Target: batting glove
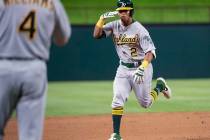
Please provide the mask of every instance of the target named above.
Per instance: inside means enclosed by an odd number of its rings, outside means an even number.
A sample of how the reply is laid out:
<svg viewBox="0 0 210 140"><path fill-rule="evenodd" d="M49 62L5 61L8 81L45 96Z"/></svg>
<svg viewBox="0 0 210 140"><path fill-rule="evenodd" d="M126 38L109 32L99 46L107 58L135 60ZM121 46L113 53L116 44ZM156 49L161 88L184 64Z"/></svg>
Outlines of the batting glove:
<svg viewBox="0 0 210 140"><path fill-rule="evenodd" d="M143 77L144 75L144 69L139 67L134 73L133 78L134 76L134 82L138 84L143 83L144 79Z"/></svg>
<svg viewBox="0 0 210 140"><path fill-rule="evenodd" d="M118 12L116 11L112 11L114 12L107 12L101 15L100 18L101 19L105 19L113 17L116 17L114 16L118 14Z"/></svg>

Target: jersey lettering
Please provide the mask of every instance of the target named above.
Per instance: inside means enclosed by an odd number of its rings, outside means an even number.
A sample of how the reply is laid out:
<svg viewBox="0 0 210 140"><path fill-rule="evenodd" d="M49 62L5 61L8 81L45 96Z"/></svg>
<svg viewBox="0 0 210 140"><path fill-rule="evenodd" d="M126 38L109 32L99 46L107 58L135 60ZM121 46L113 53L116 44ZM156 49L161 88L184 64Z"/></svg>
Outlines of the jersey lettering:
<svg viewBox="0 0 210 140"><path fill-rule="evenodd" d="M139 37L137 33L135 36L128 36L125 34L120 34L119 37L115 36L114 35L114 40L115 44L119 45L128 44L137 44L139 41Z"/></svg>

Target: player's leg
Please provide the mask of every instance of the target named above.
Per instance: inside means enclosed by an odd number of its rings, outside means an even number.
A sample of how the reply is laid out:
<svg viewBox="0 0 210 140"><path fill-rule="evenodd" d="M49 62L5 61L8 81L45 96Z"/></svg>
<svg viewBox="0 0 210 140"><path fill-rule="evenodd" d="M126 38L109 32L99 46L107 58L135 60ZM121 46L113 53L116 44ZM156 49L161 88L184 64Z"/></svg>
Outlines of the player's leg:
<svg viewBox="0 0 210 140"><path fill-rule="evenodd" d="M45 64L41 64L44 62L32 62L32 64L29 63L28 65L26 64L27 67L29 67L24 73L22 76L23 81L22 86L22 97L18 104L17 109L17 115L19 126L18 124L19 132L19 139L22 140L40 140L42 139L43 127L44 119L46 96L47 82L46 73L46 69Z"/></svg>
<svg viewBox="0 0 210 140"><path fill-rule="evenodd" d="M147 108L151 106L153 102L157 99L158 95L154 90L151 91L152 84L153 68L151 64L150 64L145 71L144 78L144 82L140 84L138 84L134 82L133 84L133 88L137 99L139 103L142 107Z"/></svg>
<svg viewBox="0 0 210 140"><path fill-rule="evenodd" d="M0 92L0 140L2 140L4 135L4 130L8 121L10 118L16 106L18 99L19 98L15 95L11 95L10 92L6 92L6 94L4 91L5 94L1 94L4 93L1 91ZM1 88L3 86L0 86L0 88L2 90L4 90L4 88Z"/></svg>
<svg viewBox="0 0 210 140"><path fill-rule="evenodd" d="M121 119L123 114L123 110L124 104L127 100L131 91L131 86L129 81L127 77L119 76L120 74L119 70L115 78L113 85L113 90L114 94L112 104L112 111L113 129L113 133L110 139L111 140L113 140L115 138L120 140L121 139L120 135L120 131Z"/></svg>
<svg viewBox="0 0 210 140"><path fill-rule="evenodd" d="M171 89L167 84L164 78L160 77L158 79L157 77L156 86L156 92L162 92L165 97L165 98L170 99L172 95L171 90Z"/></svg>
<svg viewBox="0 0 210 140"><path fill-rule="evenodd" d="M10 109L10 99L9 101L10 97L8 96L9 94L9 92L6 92L10 90L6 88L8 87L4 87L1 83L0 85L0 90L1 88L0 93L0 140L3 140L4 130L5 127L7 122L11 115L12 109ZM2 79L0 75L0 84L2 81Z"/></svg>
<svg viewBox="0 0 210 140"><path fill-rule="evenodd" d="M9 83L7 82L8 80L4 78L4 81L1 78L1 75L0 77L0 90L1 88L0 93L0 140L4 139L3 138L4 132L4 130L8 121L11 116L12 113L16 105L18 98L16 95L12 95L13 93L12 94L9 88ZM8 85L3 84L2 82L3 81L3 82L8 83Z"/></svg>
<svg viewBox="0 0 210 140"><path fill-rule="evenodd" d="M4 130L6 126L7 122L11 116L11 115L13 111L16 106L18 99L19 98L17 93L19 92L16 89L15 91L14 84L13 73L11 73L11 70L16 68L14 66L10 65L10 62L2 61L0 61L0 97L0 140L4 139L3 138L4 132Z"/></svg>
<svg viewBox="0 0 210 140"><path fill-rule="evenodd" d="M156 100L158 95L161 93L163 93L164 96L168 99L172 98L171 97L171 90L169 86L167 84L164 78L161 77L157 78L156 85L154 89L152 90L151 91L151 95L154 102Z"/></svg>
<svg viewBox="0 0 210 140"><path fill-rule="evenodd" d="M158 78L156 84L155 88L151 90L152 83L152 79L153 69L151 64L145 71L144 79L144 83L143 83L139 85L134 83L134 90L137 98L142 107L147 108L151 106L153 102L155 102L157 100L159 93L163 93L165 97L169 99L171 96L171 91L170 87L166 84L166 81L162 78Z"/></svg>

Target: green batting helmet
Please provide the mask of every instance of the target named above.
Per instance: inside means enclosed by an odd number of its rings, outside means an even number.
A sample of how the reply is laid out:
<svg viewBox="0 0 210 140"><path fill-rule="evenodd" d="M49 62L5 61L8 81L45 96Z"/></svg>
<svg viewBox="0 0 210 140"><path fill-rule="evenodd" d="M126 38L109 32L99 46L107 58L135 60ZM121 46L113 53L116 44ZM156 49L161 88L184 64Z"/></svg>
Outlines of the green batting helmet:
<svg viewBox="0 0 210 140"><path fill-rule="evenodd" d="M118 0L117 5L117 7L116 11L123 10L133 10L133 4L131 0Z"/></svg>

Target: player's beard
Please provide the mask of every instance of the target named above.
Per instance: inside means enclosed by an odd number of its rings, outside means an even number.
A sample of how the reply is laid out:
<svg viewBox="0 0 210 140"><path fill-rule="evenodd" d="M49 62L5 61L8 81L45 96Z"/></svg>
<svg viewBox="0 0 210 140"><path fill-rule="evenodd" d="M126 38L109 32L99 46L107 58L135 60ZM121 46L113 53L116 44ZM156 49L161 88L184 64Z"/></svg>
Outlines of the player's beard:
<svg viewBox="0 0 210 140"><path fill-rule="evenodd" d="M124 13L120 15L120 18L124 26L127 26L131 24L132 22L132 17L130 15L130 11L127 11L127 13Z"/></svg>
<svg viewBox="0 0 210 140"><path fill-rule="evenodd" d="M131 24L132 22L132 17L128 16L121 16L120 18L124 26L127 26Z"/></svg>

